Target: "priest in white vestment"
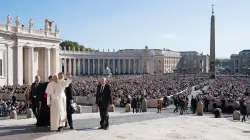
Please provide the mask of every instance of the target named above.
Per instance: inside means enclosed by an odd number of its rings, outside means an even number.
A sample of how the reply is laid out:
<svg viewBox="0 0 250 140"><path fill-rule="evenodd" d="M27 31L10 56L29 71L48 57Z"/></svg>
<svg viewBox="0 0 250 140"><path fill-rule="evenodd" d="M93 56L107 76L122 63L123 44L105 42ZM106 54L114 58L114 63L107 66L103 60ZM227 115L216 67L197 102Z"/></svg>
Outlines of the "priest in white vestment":
<svg viewBox="0 0 250 140"><path fill-rule="evenodd" d="M47 101L47 105L50 106L50 127L51 131L57 130L60 131L65 125L66 119L67 121L66 105L66 101L65 88L68 87L72 80L68 78L70 78L70 74L68 72L67 75L68 80L64 80L64 78L63 78L59 80L56 74L53 77L53 81L49 83L46 89L46 93L48 94ZM59 73L58 76L62 77L62 73Z"/></svg>

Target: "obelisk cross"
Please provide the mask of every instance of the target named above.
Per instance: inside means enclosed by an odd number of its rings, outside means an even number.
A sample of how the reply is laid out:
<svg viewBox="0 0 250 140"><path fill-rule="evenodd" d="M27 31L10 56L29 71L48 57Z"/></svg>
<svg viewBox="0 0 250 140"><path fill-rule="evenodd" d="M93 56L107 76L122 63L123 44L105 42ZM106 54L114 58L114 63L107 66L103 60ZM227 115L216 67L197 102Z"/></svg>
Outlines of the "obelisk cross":
<svg viewBox="0 0 250 140"><path fill-rule="evenodd" d="M212 4L211 7L212 5L212 14L214 14L214 6L216 5Z"/></svg>

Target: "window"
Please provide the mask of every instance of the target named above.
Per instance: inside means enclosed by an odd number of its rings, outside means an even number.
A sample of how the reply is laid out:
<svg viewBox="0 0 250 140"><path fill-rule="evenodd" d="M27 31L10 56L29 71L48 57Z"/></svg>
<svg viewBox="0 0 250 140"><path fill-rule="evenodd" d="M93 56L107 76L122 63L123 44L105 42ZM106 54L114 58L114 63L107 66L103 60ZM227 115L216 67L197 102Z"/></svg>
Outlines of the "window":
<svg viewBox="0 0 250 140"><path fill-rule="evenodd" d="M238 60L235 60L235 66L238 67Z"/></svg>
<svg viewBox="0 0 250 140"><path fill-rule="evenodd" d="M2 73L2 59L0 59L0 76L4 75Z"/></svg>

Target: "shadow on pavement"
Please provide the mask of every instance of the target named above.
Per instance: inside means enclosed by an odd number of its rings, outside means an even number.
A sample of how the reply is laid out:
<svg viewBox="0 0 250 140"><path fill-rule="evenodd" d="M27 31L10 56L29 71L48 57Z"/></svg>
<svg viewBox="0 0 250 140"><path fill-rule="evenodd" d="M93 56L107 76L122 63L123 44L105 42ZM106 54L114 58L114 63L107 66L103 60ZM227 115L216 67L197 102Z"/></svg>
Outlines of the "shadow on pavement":
<svg viewBox="0 0 250 140"><path fill-rule="evenodd" d="M96 128L79 128L81 129L76 129L74 130L81 131L87 131L100 130Z"/></svg>
<svg viewBox="0 0 250 140"><path fill-rule="evenodd" d="M36 127L33 125L29 125L25 126L11 126L1 127L0 130L1 130L0 133L0 140L1 138L1 137L14 135L27 134L32 134L30 133L35 134L33 133L38 134L43 135L41 134L46 133L46 135L49 133L54 133L50 131L49 127Z"/></svg>

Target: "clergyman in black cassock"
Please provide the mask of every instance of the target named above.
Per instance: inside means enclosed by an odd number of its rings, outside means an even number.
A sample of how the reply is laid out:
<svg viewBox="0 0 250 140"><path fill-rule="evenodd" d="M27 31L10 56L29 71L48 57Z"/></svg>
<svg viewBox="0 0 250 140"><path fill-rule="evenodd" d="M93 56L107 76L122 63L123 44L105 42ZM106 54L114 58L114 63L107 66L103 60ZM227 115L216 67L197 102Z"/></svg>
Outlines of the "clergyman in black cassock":
<svg viewBox="0 0 250 140"><path fill-rule="evenodd" d="M67 113L67 117L68 123L67 121L68 125L69 123L70 129L74 129L73 126L73 121L72 116L71 105L73 102L73 97L72 84L68 84L70 85L66 88L65 87L66 101ZM66 126L67 128L67 125Z"/></svg>
<svg viewBox="0 0 250 140"><path fill-rule="evenodd" d="M112 97L110 85L106 84L106 78L101 78L100 81L100 83L97 88L96 100L96 104L99 108L100 115L101 119L100 124L101 127L97 129L101 129L108 130L109 128L109 118L108 109L110 104L111 106L112 102Z"/></svg>
<svg viewBox="0 0 250 140"><path fill-rule="evenodd" d="M43 83L42 94L43 92L43 94L40 99L41 103L40 113L38 117L37 127L38 126L50 126L50 109L47 104L47 93L45 93L48 83L52 81L52 76L49 76L48 80L50 81L48 82Z"/></svg>

